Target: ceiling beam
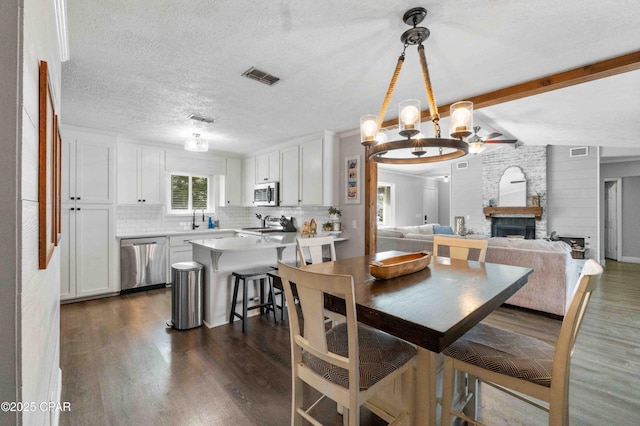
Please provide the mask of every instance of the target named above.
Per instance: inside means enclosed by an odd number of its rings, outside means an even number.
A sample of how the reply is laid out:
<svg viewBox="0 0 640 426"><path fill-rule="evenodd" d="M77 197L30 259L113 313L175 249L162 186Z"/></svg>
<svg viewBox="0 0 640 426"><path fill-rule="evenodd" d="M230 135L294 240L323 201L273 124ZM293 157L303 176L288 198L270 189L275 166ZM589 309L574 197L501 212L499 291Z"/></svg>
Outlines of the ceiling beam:
<svg viewBox="0 0 640 426"><path fill-rule="evenodd" d="M640 50L631 53L557 73L476 96L466 100L473 102L474 110L532 96L567 87L623 73L640 69ZM451 103L437 107L441 118L449 116ZM381 128L392 128L398 126L398 118L383 121ZM422 121L429 121L431 116L427 108L421 112Z"/></svg>

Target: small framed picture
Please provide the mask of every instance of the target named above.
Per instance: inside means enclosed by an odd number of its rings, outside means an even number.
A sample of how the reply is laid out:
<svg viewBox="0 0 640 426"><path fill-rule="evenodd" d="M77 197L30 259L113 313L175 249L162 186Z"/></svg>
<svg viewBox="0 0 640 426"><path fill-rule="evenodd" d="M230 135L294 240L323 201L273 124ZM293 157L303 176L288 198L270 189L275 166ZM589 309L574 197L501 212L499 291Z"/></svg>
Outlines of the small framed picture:
<svg viewBox="0 0 640 426"><path fill-rule="evenodd" d="M351 157L346 157L345 162L345 204L360 204L361 184L361 160L360 156L353 156Z"/></svg>

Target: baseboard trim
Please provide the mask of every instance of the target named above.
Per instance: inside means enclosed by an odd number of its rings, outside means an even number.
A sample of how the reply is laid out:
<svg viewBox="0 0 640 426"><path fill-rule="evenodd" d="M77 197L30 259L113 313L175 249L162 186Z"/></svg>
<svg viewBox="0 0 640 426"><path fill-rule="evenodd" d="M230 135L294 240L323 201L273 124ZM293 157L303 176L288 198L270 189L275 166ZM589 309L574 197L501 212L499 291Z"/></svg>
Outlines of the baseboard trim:
<svg viewBox="0 0 640 426"><path fill-rule="evenodd" d="M640 263L640 258L638 257L633 257L623 256L622 258L622 262L635 263Z"/></svg>

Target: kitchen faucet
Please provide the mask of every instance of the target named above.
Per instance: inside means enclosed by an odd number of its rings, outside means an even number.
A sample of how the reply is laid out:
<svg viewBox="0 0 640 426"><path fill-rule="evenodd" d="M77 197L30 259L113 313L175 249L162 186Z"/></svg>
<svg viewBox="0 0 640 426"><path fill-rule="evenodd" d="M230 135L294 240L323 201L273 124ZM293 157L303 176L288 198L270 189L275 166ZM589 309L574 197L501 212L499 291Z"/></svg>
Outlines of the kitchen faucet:
<svg viewBox="0 0 640 426"><path fill-rule="evenodd" d="M195 215L197 210L202 210L202 221L204 224L205 220L205 210L203 209L195 209L193 210L192 225L192 230L199 228L199 225L196 225L195 222Z"/></svg>
<svg viewBox="0 0 640 426"><path fill-rule="evenodd" d="M263 218L261 214L256 213L255 215L257 219L261 220L261 227L264 228L266 227L266 222L270 215L267 215Z"/></svg>

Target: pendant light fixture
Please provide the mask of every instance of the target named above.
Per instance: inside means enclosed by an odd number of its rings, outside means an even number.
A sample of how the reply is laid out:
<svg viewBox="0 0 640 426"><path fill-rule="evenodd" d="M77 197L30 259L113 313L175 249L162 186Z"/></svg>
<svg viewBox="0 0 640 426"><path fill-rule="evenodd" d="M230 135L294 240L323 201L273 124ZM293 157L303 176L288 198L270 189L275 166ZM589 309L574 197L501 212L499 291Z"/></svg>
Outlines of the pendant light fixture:
<svg viewBox="0 0 640 426"><path fill-rule="evenodd" d="M473 122L473 103L466 101L451 104L449 133L451 138L441 138L440 117L431 84L423 43L430 35L428 28L416 26L426 18L427 10L421 7L409 9L403 16L403 21L412 28L404 32L401 37L404 48L399 58L379 115L366 115L360 118L361 142L367 148L367 159L374 162L394 164L416 164L449 160L466 155L469 148L464 138L472 134ZM405 57L405 51L409 45L416 45L420 61L430 112L430 119L433 125L435 138L426 138L420 133L421 117L420 101L416 99L402 101L399 105L399 134L407 139L380 143L381 125Z"/></svg>
<svg viewBox="0 0 640 426"><path fill-rule="evenodd" d="M200 134L194 133L192 138L185 141L184 145L184 149L188 151L197 152L204 152L208 151L208 142L205 140L200 138Z"/></svg>

